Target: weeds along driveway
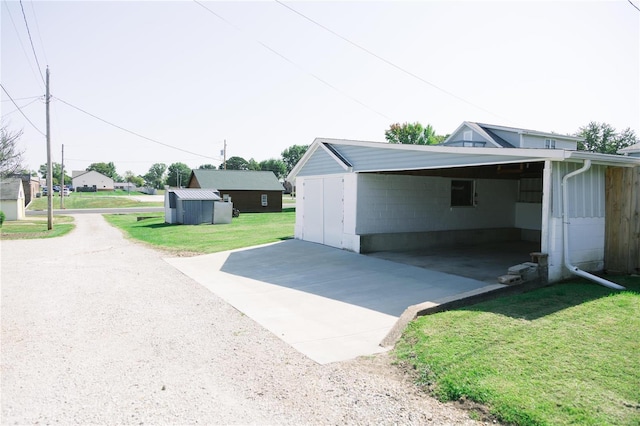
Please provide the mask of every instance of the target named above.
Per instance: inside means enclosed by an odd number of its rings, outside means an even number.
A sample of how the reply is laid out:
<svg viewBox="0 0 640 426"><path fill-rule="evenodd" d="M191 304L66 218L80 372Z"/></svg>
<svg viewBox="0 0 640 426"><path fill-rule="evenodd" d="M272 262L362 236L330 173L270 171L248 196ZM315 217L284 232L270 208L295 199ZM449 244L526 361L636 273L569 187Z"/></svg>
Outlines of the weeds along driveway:
<svg viewBox="0 0 640 426"><path fill-rule="evenodd" d="M109 226L99 214L74 215L78 228L65 237L41 240L1 241L1 248L1 404L2 424L48 423L113 424L256 424L336 424L340 423L473 424L465 412L426 397L396 373L385 356L319 366L162 260L163 254L124 238L119 231Z"/></svg>

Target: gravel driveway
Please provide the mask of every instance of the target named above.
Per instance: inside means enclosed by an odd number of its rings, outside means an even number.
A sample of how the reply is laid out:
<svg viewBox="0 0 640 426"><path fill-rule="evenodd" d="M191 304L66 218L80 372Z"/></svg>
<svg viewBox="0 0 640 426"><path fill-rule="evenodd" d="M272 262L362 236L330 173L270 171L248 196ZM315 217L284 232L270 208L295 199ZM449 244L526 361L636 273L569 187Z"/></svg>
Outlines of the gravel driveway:
<svg viewBox="0 0 640 426"><path fill-rule="evenodd" d="M2 340L1 353L1 406L2 424L320 424L474 424L465 412L452 405L444 405L423 395L391 366L386 355L324 365L316 364L162 260L164 254L124 238L119 231L109 226L99 214L75 215L77 229L65 237L43 240L1 241Z"/></svg>

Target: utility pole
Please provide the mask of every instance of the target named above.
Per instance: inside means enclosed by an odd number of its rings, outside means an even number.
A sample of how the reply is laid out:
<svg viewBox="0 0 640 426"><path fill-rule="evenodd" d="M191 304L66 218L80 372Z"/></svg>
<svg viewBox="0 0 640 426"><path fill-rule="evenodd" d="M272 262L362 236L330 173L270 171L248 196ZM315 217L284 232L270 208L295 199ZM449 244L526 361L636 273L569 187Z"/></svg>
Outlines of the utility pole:
<svg viewBox="0 0 640 426"><path fill-rule="evenodd" d="M224 170L227 170L226 161L226 147L227 149L226 138L224 141L223 158Z"/></svg>
<svg viewBox="0 0 640 426"><path fill-rule="evenodd" d="M62 152L61 171L61 175L60 180L61 184L60 195L61 199L60 200L60 208L64 210L64 186L65 188L64 181L65 183L64 176L64 144L62 144Z"/></svg>
<svg viewBox="0 0 640 426"><path fill-rule="evenodd" d="M46 131L47 153L47 190L48 224L48 231L53 229L53 191L52 178L53 180L52 172L51 149L50 120L50 100L49 77L49 69L47 66L46 71Z"/></svg>

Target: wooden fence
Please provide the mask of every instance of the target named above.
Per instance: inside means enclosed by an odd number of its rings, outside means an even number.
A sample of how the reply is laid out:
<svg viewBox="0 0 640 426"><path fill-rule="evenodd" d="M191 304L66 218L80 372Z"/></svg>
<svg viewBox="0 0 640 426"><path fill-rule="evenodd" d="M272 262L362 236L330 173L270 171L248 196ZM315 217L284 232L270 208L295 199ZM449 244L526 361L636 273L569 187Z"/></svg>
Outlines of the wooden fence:
<svg viewBox="0 0 640 426"><path fill-rule="evenodd" d="M615 167L608 167L606 173L605 197L606 201L605 244L605 269L610 273L635 274L640 273L640 167L629 168Z"/></svg>

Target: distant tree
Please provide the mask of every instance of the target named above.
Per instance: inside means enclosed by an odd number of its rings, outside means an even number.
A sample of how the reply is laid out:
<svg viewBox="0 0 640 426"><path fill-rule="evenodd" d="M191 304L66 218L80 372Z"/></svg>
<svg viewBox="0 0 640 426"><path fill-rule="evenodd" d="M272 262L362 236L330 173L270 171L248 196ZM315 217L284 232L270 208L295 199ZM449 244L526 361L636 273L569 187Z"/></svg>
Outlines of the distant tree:
<svg viewBox="0 0 640 426"><path fill-rule="evenodd" d="M578 149L593 152L608 154L617 154L618 150L639 142L633 130L626 128L621 132L617 132L614 127L607 123L600 123L592 121L585 126L580 128L576 135L586 140L583 142L578 142Z"/></svg>
<svg viewBox="0 0 640 426"><path fill-rule="evenodd" d="M146 185L153 188L158 189L162 189L164 185L165 177L165 173L168 167L163 163L154 163L150 168L147 174L144 175L144 180Z"/></svg>
<svg viewBox="0 0 640 426"><path fill-rule="evenodd" d="M62 167L60 163L52 162L52 184L56 185L60 184L61 167ZM42 164L39 168L39 172L42 178L42 179L46 179L47 175L47 164ZM65 185L70 185L72 182L72 178L67 174L67 170L65 167L64 182Z"/></svg>
<svg viewBox="0 0 640 426"><path fill-rule="evenodd" d="M275 159L269 159L259 163L260 167L260 170L265 171L271 171L275 174L278 179L283 179L286 175L286 165L283 160Z"/></svg>
<svg viewBox="0 0 640 426"><path fill-rule="evenodd" d="M282 159L286 167L285 175L288 175L295 166L306 152L309 146L310 145L292 145L286 149L281 153Z"/></svg>
<svg viewBox="0 0 640 426"><path fill-rule="evenodd" d="M204 169L213 170L217 169L215 165L211 164L203 164L199 166L198 169Z"/></svg>
<svg viewBox="0 0 640 426"><path fill-rule="evenodd" d="M106 163L102 162L97 163L93 163L89 165L86 169L88 171L96 171L104 175L109 177L115 181L119 182L123 180L116 172L116 168L113 162Z"/></svg>
<svg viewBox="0 0 640 426"><path fill-rule="evenodd" d="M399 123L391 124L389 128L385 132L385 138L389 143L398 144L434 145L443 142L446 136L438 135L429 123L425 128L419 122L411 123L406 122L402 124Z"/></svg>
<svg viewBox="0 0 640 426"><path fill-rule="evenodd" d="M22 131L13 132L9 130L7 125L3 123L0 128L0 176L2 177L23 171L22 159L23 151L19 150L18 143L23 133Z"/></svg>
<svg viewBox="0 0 640 426"><path fill-rule="evenodd" d="M226 164L226 170L248 170L249 163L243 158L238 156L234 156L227 159ZM222 169L221 170L225 169L223 162L218 169Z"/></svg>
<svg viewBox="0 0 640 426"><path fill-rule="evenodd" d="M173 187L179 187L186 186L191 173L191 168L187 165L181 162L177 162L170 165L168 168L166 184Z"/></svg>
<svg viewBox="0 0 640 426"><path fill-rule="evenodd" d="M259 163L253 158L251 158L248 162L247 169L249 170L256 171L260 171L260 163Z"/></svg>
<svg viewBox="0 0 640 426"><path fill-rule="evenodd" d="M140 176L136 176L132 171L129 170L125 172L124 179L125 182L133 183L136 187L142 187L144 184L144 178Z"/></svg>

